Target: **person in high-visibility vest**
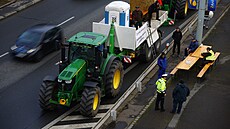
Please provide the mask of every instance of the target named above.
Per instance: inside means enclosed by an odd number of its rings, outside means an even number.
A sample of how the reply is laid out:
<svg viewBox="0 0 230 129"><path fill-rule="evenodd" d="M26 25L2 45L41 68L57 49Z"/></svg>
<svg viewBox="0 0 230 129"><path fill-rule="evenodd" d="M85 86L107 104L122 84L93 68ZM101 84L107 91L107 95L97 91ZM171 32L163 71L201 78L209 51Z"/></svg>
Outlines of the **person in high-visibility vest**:
<svg viewBox="0 0 230 129"><path fill-rule="evenodd" d="M156 82L157 91L157 95L155 107L155 110L161 110L161 112L164 112L165 111L164 106L164 99L166 95L166 84L167 74L163 74L162 77L163 78L158 79ZM159 103L161 107L160 109L159 107Z"/></svg>
<svg viewBox="0 0 230 129"><path fill-rule="evenodd" d="M204 67L205 64L213 62L215 59L215 54L213 50L209 47L208 46L207 51L208 52L202 53L203 58L203 62L202 64Z"/></svg>

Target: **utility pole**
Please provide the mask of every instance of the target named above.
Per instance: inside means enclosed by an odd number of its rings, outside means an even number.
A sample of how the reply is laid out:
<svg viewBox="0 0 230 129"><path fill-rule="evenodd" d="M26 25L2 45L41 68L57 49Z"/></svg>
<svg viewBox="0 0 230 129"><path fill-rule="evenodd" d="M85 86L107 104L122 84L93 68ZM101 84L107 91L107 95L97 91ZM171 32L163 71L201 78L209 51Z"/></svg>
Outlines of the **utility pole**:
<svg viewBox="0 0 230 129"><path fill-rule="evenodd" d="M198 22L196 36L197 41L198 39L199 44L202 44L203 30L204 20L205 10L206 0L199 0L199 5L198 18Z"/></svg>

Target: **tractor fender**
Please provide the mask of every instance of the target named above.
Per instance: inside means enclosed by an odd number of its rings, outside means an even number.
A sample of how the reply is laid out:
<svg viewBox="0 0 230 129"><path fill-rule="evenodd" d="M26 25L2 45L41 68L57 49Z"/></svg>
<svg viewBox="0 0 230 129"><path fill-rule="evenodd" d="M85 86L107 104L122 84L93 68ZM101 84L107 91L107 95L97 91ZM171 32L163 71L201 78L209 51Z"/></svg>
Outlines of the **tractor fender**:
<svg viewBox="0 0 230 129"><path fill-rule="evenodd" d="M87 81L84 83L84 87L89 87L93 88L98 86L99 84L96 82L91 81Z"/></svg>
<svg viewBox="0 0 230 129"><path fill-rule="evenodd" d="M112 55L106 65L105 69L104 74L105 75L108 73L109 69L112 64L114 60L120 60L119 57L113 56Z"/></svg>
<svg viewBox="0 0 230 129"><path fill-rule="evenodd" d="M44 77L43 80L44 81L55 81L56 79L56 77L49 75L48 75Z"/></svg>

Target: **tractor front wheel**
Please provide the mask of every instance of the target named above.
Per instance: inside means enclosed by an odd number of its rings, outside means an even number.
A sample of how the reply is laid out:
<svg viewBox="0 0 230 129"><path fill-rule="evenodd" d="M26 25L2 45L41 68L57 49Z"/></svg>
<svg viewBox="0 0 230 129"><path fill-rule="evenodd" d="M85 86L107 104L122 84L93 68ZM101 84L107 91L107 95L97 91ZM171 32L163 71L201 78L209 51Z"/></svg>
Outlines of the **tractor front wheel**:
<svg viewBox="0 0 230 129"><path fill-rule="evenodd" d="M109 71L106 77L106 96L109 97L113 97L117 96L119 92L123 82L124 72L122 63L118 60L114 60L109 69Z"/></svg>
<svg viewBox="0 0 230 129"><path fill-rule="evenodd" d="M90 88L86 87L83 92L82 95L81 101L80 104L80 113L84 116L90 117L94 117L97 113L99 108L101 99L101 95L100 88L98 87L93 88L89 87Z"/></svg>
<svg viewBox="0 0 230 129"><path fill-rule="evenodd" d="M54 110L56 107L57 106L53 104L48 101L52 98L52 96L55 83L54 81L43 81L43 82L40 89L39 96L39 103L40 107L44 110Z"/></svg>

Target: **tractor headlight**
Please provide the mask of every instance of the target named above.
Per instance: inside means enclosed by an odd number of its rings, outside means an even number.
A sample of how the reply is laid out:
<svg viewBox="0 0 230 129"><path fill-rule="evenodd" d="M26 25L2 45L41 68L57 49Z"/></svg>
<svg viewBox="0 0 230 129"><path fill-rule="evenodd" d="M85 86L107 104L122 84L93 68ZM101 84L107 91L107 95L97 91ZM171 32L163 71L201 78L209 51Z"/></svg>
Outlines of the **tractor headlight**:
<svg viewBox="0 0 230 129"><path fill-rule="evenodd" d="M72 81L73 80L66 80L65 83L70 84Z"/></svg>
<svg viewBox="0 0 230 129"><path fill-rule="evenodd" d="M62 82L62 80L60 79L58 79L58 82Z"/></svg>
<svg viewBox="0 0 230 129"><path fill-rule="evenodd" d="M37 49L31 49L26 52L29 54L35 51Z"/></svg>

